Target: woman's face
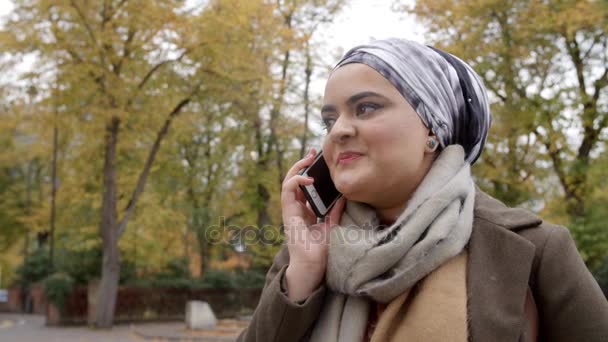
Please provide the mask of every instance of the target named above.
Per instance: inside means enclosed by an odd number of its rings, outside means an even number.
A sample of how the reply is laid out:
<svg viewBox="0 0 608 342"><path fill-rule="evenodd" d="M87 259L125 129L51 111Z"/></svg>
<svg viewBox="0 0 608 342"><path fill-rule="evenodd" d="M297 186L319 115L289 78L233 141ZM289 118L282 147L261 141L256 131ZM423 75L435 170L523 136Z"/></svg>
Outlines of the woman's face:
<svg viewBox="0 0 608 342"><path fill-rule="evenodd" d="M366 203L379 208L405 204L428 170L433 160L433 153L425 148L429 135L429 131L415 111L393 85L375 70L365 64L353 63L343 66L333 71L326 84L323 107L321 115L328 131L323 144L323 153L336 187L347 199Z"/></svg>

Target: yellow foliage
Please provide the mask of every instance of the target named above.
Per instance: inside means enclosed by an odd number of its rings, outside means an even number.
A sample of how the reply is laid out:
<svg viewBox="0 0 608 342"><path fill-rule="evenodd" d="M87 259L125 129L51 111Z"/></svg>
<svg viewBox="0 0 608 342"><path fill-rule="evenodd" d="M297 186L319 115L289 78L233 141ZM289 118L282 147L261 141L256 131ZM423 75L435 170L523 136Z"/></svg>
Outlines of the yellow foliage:
<svg viewBox="0 0 608 342"><path fill-rule="evenodd" d="M280 222L279 179L283 171L276 168L278 156L272 142L286 148L285 155L290 158L293 138L301 133L301 121L286 113L281 87L297 90L291 75L283 77L282 62L289 64L289 73L298 73L296 60L284 61L287 50L294 56L310 39L318 20L328 20L341 4L341 0L304 0L284 2L225 0L210 0L199 11L186 12L180 0L76 1L15 1L15 13L0 34L0 53L9 53L0 70L7 70L30 52L35 54L33 69L22 78L33 85L28 91L19 90L20 84L8 85L15 95L11 101L0 100L10 111L0 111L0 147L0 167L24 168L35 161L42 165L35 196L27 211L21 210L17 201L0 206L31 232L46 230L50 227L50 168L53 150L53 133L55 126L59 134L57 173L58 180L56 234L64 237L57 247L92 246L99 242L99 232L105 151L109 124L114 117L120 120L116 151L116 178L117 219L122 218L160 129L181 101L189 101L177 113L152 165L147 183L119 245L125 259L136 262L141 269L158 270L170 260L196 251L194 211L204 211L208 220L205 225L213 224L221 217L235 217L235 225L256 223L259 204L267 207L273 222ZM270 196L267 203L256 203L258 185L266 187ZM252 156L260 143L266 149L265 164ZM26 182L22 179L12 189L21 195L25 194ZM278 119L269 119L270 108L277 108ZM186 152L195 153L190 165L186 163ZM322 17L312 18L325 7Z"/></svg>

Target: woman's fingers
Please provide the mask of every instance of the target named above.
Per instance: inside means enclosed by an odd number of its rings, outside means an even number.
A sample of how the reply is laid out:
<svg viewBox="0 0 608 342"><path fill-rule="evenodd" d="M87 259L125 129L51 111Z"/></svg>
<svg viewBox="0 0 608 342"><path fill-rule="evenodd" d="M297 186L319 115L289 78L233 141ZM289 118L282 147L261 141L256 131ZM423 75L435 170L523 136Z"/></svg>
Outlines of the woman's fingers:
<svg viewBox="0 0 608 342"><path fill-rule="evenodd" d="M298 161L290 168L285 177L284 180L285 181L289 180L292 177L298 174L300 170L301 170L307 166L309 166L314 160L314 156L316 155L316 151L313 147L309 152L304 158Z"/></svg>
<svg viewBox="0 0 608 342"><path fill-rule="evenodd" d="M298 200L298 191L302 191L299 188L300 185L304 186L308 185L313 184L314 178L301 175L294 175L285 181L283 185L282 192L282 198L289 201Z"/></svg>

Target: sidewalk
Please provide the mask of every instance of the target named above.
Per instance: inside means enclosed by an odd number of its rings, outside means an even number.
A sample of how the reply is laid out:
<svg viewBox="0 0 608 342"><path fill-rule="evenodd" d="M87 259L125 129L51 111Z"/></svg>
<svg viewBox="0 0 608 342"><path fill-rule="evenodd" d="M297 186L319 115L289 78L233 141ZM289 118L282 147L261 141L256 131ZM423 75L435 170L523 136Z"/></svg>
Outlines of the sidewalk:
<svg viewBox="0 0 608 342"><path fill-rule="evenodd" d="M217 328L212 331L208 330L191 331L186 329L184 322L166 322L117 325L110 330L98 330L80 326L76 327L45 327L45 317L41 315L16 314L0 313L0 341L5 342L115 342L150 341L187 341L210 342L220 342L235 341L240 331L246 327L249 322L238 320L220 320Z"/></svg>
<svg viewBox="0 0 608 342"><path fill-rule="evenodd" d="M49 327L45 326L45 319L44 315L14 314L0 313L0 341L5 342L112 342L121 342L144 341L133 333L130 326L126 325L119 325L110 330L96 330L85 327Z"/></svg>
<svg viewBox="0 0 608 342"><path fill-rule="evenodd" d="M150 323L133 325L132 328L134 335L143 340L162 341L187 341L210 342L230 342L235 341L241 331L248 325L248 321L235 320L230 319L219 320L218 325L214 330L197 330L195 331L186 329L185 324L181 322L169 323Z"/></svg>

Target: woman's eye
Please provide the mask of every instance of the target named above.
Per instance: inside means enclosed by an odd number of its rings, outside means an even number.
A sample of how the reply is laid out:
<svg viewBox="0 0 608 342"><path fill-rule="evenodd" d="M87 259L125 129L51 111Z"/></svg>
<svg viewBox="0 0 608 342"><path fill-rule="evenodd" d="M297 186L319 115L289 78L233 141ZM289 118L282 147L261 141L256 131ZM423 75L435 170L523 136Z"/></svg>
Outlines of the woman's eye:
<svg viewBox="0 0 608 342"><path fill-rule="evenodd" d="M382 106L379 106L379 105L371 103L363 103L356 106L356 114L358 115L362 115L370 113L376 110Z"/></svg>
<svg viewBox="0 0 608 342"><path fill-rule="evenodd" d="M335 118L325 117L323 118L322 119L322 124L324 129L328 132L330 132L329 131L335 122Z"/></svg>

